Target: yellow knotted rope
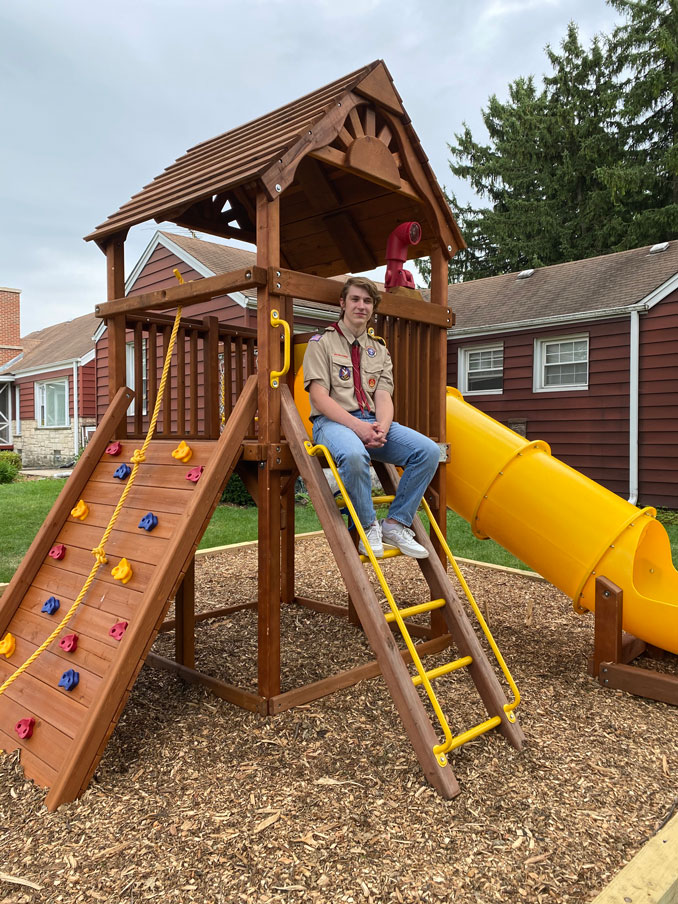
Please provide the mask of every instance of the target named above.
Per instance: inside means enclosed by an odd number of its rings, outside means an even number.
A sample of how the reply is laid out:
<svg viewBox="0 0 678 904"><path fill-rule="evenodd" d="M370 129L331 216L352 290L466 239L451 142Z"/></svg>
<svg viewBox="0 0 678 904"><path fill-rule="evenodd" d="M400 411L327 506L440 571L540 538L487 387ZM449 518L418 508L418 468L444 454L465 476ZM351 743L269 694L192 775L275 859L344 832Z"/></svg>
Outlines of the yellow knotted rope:
<svg viewBox="0 0 678 904"><path fill-rule="evenodd" d="M96 560L77 598L61 621L48 637L33 653L0 687L0 695L45 651L67 625L84 598L93 582L99 567L107 562L105 554L105 546L132 487L139 467L145 460L145 453L153 437L170 368L171 358L182 313L182 308L178 307L166 354L153 412L145 440L140 450L135 450L131 460L133 467L123 492L100 541L99 545L92 550ZM179 282L183 284L183 279L178 275Z"/></svg>

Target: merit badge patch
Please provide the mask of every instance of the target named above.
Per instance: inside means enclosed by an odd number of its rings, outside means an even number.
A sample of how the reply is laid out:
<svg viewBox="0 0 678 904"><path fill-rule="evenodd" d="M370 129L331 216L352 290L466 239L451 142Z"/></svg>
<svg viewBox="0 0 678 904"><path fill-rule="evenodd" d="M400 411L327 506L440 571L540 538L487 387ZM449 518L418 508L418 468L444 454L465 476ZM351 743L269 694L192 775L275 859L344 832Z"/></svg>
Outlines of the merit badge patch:
<svg viewBox="0 0 678 904"><path fill-rule="evenodd" d="M376 355L376 351L377 350L372 347L368 347L366 350L369 357L375 357Z"/></svg>
<svg viewBox="0 0 678 904"><path fill-rule="evenodd" d="M351 373L349 368L345 366L341 366L338 372L339 378L344 381L348 381L350 379Z"/></svg>
<svg viewBox="0 0 678 904"><path fill-rule="evenodd" d="M369 388L372 389L376 386L376 382L375 378L369 378L368 383Z"/></svg>
<svg viewBox="0 0 678 904"><path fill-rule="evenodd" d="M319 334L315 334L308 340L311 341L318 341L321 339L321 335Z"/></svg>

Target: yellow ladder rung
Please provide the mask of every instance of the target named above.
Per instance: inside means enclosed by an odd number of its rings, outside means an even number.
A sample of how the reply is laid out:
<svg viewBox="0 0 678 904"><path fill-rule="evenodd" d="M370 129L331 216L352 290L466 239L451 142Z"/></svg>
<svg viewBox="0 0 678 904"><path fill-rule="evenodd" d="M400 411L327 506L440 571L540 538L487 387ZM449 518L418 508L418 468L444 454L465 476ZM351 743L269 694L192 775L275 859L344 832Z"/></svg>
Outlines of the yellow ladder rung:
<svg viewBox="0 0 678 904"><path fill-rule="evenodd" d="M427 679L432 680L455 671L471 664L473 660L471 656L467 656L458 659L448 664L425 672ZM421 685L423 680L422 676L418 675L411 678L415 687Z"/></svg>
<svg viewBox="0 0 678 904"><path fill-rule="evenodd" d="M391 504L395 498L394 494L389 496L372 497L372 501L373 505L380 505ZM334 497L336 502L339 507L343 507L347 505L343 495L339 494Z"/></svg>
<svg viewBox="0 0 678 904"><path fill-rule="evenodd" d="M494 728L501 724L501 717L495 716L454 737L450 745L443 745L445 748L445 752L456 749L466 743ZM436 747L433 751L436 752Z"/></svg>
<svg viewBox="0 0 678 904"><path fill-rule="evenodd" d="M407 618L424 612L428 612L434 609L442 608L446 603L446 599L439 599L424 603L398 610L398 614L403 618ZM396 613L392 612L385 613L386 621L390 623L396 620Z"/></svg>
<svg viewBox="0 0 678 904"><path fill-rule="evenodd" d="M402 555L401 551L397 548L389 548L384 550L383 557L381 558L386 559L391 558ZM361 554L359 559L363 562L368 562L370 561L368 557Z"/></svg>

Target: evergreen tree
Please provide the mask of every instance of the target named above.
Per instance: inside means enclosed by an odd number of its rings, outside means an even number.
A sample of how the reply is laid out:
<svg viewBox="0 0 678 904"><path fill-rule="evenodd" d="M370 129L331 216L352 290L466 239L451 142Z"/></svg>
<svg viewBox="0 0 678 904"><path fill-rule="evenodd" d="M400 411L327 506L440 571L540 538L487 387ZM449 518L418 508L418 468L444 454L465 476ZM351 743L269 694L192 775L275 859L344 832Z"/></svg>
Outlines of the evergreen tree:
<svg viewBox="0 0 678 904"><path fill-rule="evenodd" d="M599 169L609 172L621 161L623 150L616 125L618 98L611 61L597 38L588 52L580 45L576 25L570 24L559 55L549 47L547 53L554 73L544 79L544 88L538 92L532 79L518 79L509 86L509 100L503 104L493 95L482 115L491 143L484 145L476 143L467 125L451 146L450 168L457 177L469 181L476 194L491 204L486 208L461 207L453 195L449 200L470 248L454 257L450 265L450 280L470 279L592 256L607 251L625 236L627 215L623 203L600 178Z"/></svg>
<svg viewBox="0 0 678 904"><path fill-rule="evenodd" d="M618 124L628 153L619 165L602 168L600 175L616 196L622 199L633 214L623 247L629 248L678 237L678 0L607 0L611 5L627 17L627 21L615 29L612 38L612 49L623 95L623 103Z"/></svg>

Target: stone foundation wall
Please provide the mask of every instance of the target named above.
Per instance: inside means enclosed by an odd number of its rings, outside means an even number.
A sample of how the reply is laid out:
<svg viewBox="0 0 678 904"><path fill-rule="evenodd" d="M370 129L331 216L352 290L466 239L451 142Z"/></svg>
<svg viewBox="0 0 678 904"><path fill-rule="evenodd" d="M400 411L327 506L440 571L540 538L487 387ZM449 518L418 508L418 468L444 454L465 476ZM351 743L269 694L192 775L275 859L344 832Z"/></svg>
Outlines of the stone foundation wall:
<svg viewBox="0 0 678 904"><path fill-rule="evenodd" d="M36 420L21 420L21 436L14 435L13 441L14 449L22 456L22 467L27 468L58 468L71 464L75 459L74 450L73 427L57 428L38 428ZM84 418L79 420L81 428L95 424L95 418ZM17 425L13 423L14 431Z"/></svg>

